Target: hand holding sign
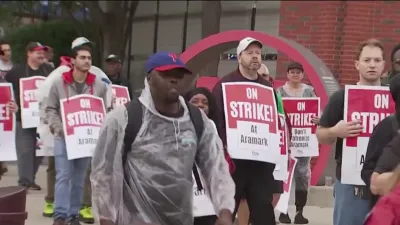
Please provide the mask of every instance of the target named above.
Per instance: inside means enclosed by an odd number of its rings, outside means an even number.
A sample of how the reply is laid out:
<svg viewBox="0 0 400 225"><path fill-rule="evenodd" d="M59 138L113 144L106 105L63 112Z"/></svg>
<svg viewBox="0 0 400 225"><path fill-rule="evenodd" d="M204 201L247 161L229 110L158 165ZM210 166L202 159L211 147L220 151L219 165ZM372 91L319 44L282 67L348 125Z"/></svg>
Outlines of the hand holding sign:
<svg viewBox="0 0 400 225"><path fill-rule="evenodd" d="M6 106L7 110L9 110L11 112L16 112L18 111L18 107L16 103L13 101L9 101L11 102L8 102Z"/></svg>
<svg viewBox="0 0 400 225"><path fill-rule="evenodd" d="M344 120L340 120L332 129L332 133L333 131L334 136L342 138L352 137L356 137L357 136L362 132L364 127L363 126L359 120L352 121L346 122Z"/></svg>

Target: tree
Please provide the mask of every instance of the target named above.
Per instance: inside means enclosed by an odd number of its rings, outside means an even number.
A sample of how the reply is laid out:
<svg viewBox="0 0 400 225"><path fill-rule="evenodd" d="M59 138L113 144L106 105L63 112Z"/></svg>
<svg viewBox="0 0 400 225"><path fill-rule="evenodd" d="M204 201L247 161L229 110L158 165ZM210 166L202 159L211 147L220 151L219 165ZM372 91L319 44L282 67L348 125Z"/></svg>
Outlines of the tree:
<svg viewBox="0 0 400 225"><path fill-rule="evenodd" d="M201 20L202 26L202 38L205 38L211 35L216 34L220 32L220 22L222 10L221 1L202 1L202 16ZM210 62L200 73L200 75L217 76L218 72L218 66L220 58L220 54L211 58L210 57Z"/></svg>
<svg viewBox="0 0 400 225"><path fill-rule="evenodd" d="M132 25L134 17L139 1L77 1L73 2L65 1L59 1L63 6L62 8L67 11L67 14L78 24L82 24L85 29L90 28L95 33L97 38L95 41L98 46L98 51L103 58L112 53L117 53L123 61L124 59L126 51L126 47L132 32ZM73 14L77 7L83 7L88 11L87 17L82 20L78 20L74 14Z"/></svg>

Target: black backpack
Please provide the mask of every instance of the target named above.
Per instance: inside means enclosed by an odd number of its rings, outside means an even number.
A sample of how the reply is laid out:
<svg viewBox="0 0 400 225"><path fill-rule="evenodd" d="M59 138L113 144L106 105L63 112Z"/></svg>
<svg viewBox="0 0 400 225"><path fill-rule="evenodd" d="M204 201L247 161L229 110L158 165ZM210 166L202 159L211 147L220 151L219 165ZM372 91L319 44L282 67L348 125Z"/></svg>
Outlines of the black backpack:
<svg viewBox="0 0 400 225"><path fill-rule="evenodd" d="M131 151L131 147L142 125L143 121L143 109L141 103L137 97L133 97L132 100L125 105L128 113L128 122L125 130L124 145L122 156L123 164L124 169L127 158L127 154ZM204 128L204 124L200 109L191 104L186 102L189 112L191 120L194 126L198 142L201 138L203 133ZM197 168L194 163L193 167L193 171L198 189L199 191L203 190L203 186Z"/></svg>

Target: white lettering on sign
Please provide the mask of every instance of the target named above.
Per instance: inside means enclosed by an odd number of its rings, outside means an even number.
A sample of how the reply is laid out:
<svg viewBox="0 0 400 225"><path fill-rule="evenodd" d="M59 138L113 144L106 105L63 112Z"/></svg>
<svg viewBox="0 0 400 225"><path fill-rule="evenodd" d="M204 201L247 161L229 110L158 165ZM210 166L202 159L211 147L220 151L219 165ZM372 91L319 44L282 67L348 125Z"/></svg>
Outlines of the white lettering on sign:
<svg viewBox="0 0 400 225"><path fill-rule="evenodd" d="M297 105L297 110L300 111L305 111L305 102L298 102Z"/></svg>
<svg viewBox="0 0 400 225"><path fill-rule="evenodd" d="M246 95L248 99L253 99L257 100L258 98L258 93L256 88L246 88Z"/></svg>
<svg viewBox="0 0 400 225"><path fill-rule="evenodd" d="M288 116L292 125L293 126L297 126L301 127L308 126L313 126L312 119L314 117L316 117L316 113L288 113Z"/></svg>
<svg viewBox="0 0 400 225"><path fill-rule="evenodd" d="M387 94L376 94L374 97L374 107L378 109L388 109L389 107L389 95Z"/></svg>
<svg viewBox="0 0 400 225"><path fill-rule="evenodd" d="M363 129L363 133L373 134L372 133L372 132L375 126L381 121L385 118L389 116L392 113L383 113L365 112L353 112L351 116L351 119L354 120L360 120L363 125L364 125Z"/></svg>
<svg viewBox="0 0 400 225"><path fill-rule="evenodd" d="M273 121L272 114L273 116L273 111L272 113L273 108L269 105L259 104L261 103L240 102L239 102L234 101L230 102L230 113L233 118L240 118L256 120L262 121L271 122Z"/></svg>
<svg viewBox="0 0 400 225"><path fill-rule="evenodd" d="M10 117L10 113L5 104L0 104L0 120L8 120Z"/></svg>
<svg viewBox="0 0 400 225"><path fill-rule="evenodd" d="M118 106L126 104L128 102L128 98L124 97L119 97L115 98L115 104Z"/></svg>
<svg viewBox="0 0 400 225"><path fill-rule="evenodd" d="M37 100L37 99L35 94L36 90L25 90L23 94L24 94L24 101L29 102L36 102Z"/></svg>
<svg viewBox="0 0 400 225"><path fill-rule="evenodd" d="M91 104L89 99L80 99L80 104L81 108L85 109L89 109L91 108Z"/></svg>
<svg viewBox="0 0 400 225"><path fill-rule="evenodd" d="M90 111L80 111L76 112L67 114L67 123L70 127L82 125L96 125L101 126L103 122L104 118L104 117L103 113Z"/></svg>

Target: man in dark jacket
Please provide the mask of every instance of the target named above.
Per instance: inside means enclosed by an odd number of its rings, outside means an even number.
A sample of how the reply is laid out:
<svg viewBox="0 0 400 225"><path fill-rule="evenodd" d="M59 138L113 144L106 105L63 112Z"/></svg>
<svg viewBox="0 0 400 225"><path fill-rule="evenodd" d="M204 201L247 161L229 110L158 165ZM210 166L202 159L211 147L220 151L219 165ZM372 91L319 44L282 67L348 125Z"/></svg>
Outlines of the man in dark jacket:
<svg viewBox="0 0 400 225"><path fill-rule="evenodd" d="M253 225L275 225L276 221L272 204L273 193L280 193L282 188L282 182L274 181L273 173L275 165L270 163L247 160L232 159L236 167L232 174L232 177L236 185L236 191L235 198L236 204L235 215L240 202L244 197L247 200ZM261 65L261 53L262 43L255 39L249 37L241 40L237 49L237 54L239 65L238 69L222 78L214 87L213 94L216 98L218 106L218 119L216 123L217 128L224 145L226 146L226 129L224 109L224 104L222 90L222 83L235 82L252 82L271 87L271 83L257 73Z"/></svg>
<svg viewBox="0 0 400 225"><path fill-rule="evenodd" d="M35 176L43 157L36 157L36 128L30 128L24 129L22 127L20 110L16 114L16 136L18 140L16 143L18 166L18 171L19 177L18 184L25 187L35 190L39 190L42 188L35 183ZM19 108L21 108L20 103L20 79L23 78L35 76L40 76L47 77L50 72L54 69L48 64L43 64L44 52L47 48L39 43L37 42L31 42L26 46L27 59L24 64L14 66L5 76L5 80L13 85L13 89L16 102Z"/></svg>
<svg viewBox="0 0 400 225"><path fill-rule="evenodd" d="M121 75L122 66L122 62L121 60L117 55L111 54L106 58L106 62L105 66L106 66L105 72L109 78L112 83L113 84L128 87L129 94L132 99L132 95L133 94L131 89L132 89L128 79L125 77Z"/></svg>
<svg viewBox="0 0 400 225"><path fill-rule="evenodd" d="M365 161L361 173L361 177L365 183L369 187L371 184L371 176L375 169L377 165L378 161L382 154L384 148L397 134L398 125L395 114L384 119L377 124L372 133L369 141L366 153ZM388 78L389 83L394 76L394 75L400 72L400 45L396 45L393 49L391 53L391 67L392 69ZM397 101L397 91L396 82L391 84L390 89L393 101ZM370 193L370 204L371 208L375 205L379 197Z"/></svg>

